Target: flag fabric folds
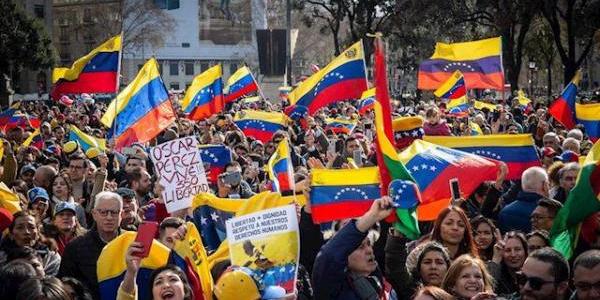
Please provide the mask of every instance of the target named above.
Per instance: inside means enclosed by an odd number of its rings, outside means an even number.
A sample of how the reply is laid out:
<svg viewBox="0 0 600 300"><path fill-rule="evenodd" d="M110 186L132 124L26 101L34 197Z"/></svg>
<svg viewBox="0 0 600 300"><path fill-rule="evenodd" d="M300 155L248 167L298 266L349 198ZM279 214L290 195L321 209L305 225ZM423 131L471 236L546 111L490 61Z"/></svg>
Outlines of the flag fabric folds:
<svg viewBox="0 0 600 300"><path fill-rule="evenodd" d="M293 191L295 187L293 167L290 155L290 148L287 139L282 139L273 154L270 158L267 165L267 171L270 179L273 183L273 191L278 192Z"/></svg>
<svg viewBox="0 0 600 300"><path fill-rule="evenodd" d="M415 140L411 145L399 154L400 160L406 167L408 171L416 181L421 193L422 201L417 209L419 220L426 221L435 220L440 210L448 206L451 196L449 184L449 180L455 178L459 179L460 189L464 197L468 197L483 181L495 179L497 171L497 162L488 159L477 155L437 145L421 140Z"/></svg>
<svg viewBox="0 0 600 300"><path fill-rule="evenodd" d="M154 58L150 58L141 69L133 81L124 89L123 89L110 104L101 120L104 125L110 128L109 132L109 136L115 139L115 148L120 149L135 142L147 142L156 136L176 119L176 114L169 99L167 91L160 76L157 62Z"/></svg>
<svg viewBox="0 0 600 300"><path fill-rule="evenodd" d="M200 232L204 244L209 252L217 249L226 237L226 232L225 221L234 216L241 206L248 199L241 199L219 198L212 194L208 193L199 193L193 200L193 220Z"/></svg>
<svg viewBox="0 0 600 300"><path fill-rule="evenodd" d="M517 98L519 105L522 109L527 109L531 102L531 100L525 96L525 94L522 90L518 90L517 95L518 95Z"/></svg>
<svg viewBox="0 0 600 300"><path fill-rule="evenodd" d="M30 134L28 138L22 143L21 147L25 148L31 146L36 148L40 150L42 150L44 146L44 142L41 135L40 129L39 128L35 130L34 131L34 132Z"/></svg>
<svg viewBox="0 0 600 300"><path fill-rule="evenodd" d="M359 217L367 211L374 200L380 197L379 178L379 168L375 167L367 167L369 168L349 169L313 169L312 173L310 197L312 212L312 218L315 223L321 223L348 218Z"/></svg>
<svg viewBox="0 0 600 300"><path fill-rule="evenodd" d="M357 109L361 115L365 114L368 111L372 109L375 101L375 88L371 88L363 92L359 100L359 103Z"/></svg>
<svg viewBox="0 0 600 300"><path fill-rule="evenodd" d="M580 224L587 218L600 210L600 142L596 142L586 157L579 174L574 188L570 191L566 201L555 217L550 233L550 238L552 247L559 251L569 260L572 256L579 236L580 228Z"/></svg>
<svg viewBox="0 0 600 300"><path fill-rule="evenodd" d="M0 126L3 132L8 132L10 129L19 127L20 128L27 129L28 127L33 128L39 128L41 124L40 120L36 117L31 116L27 114L17 111L10 108L4 112L0 118Z"/></svg>
<svg viewBox="0 0 600 300"><path fill-rule="evenodd" d="M349 134L353 131L357 124L357 120L351 120L331 118L326 118L325 121L325 130L330 130L337 134Z"/></svg>
<svg viewBox="0 0 600 300"><path fill-rule="evenodd" d="M300 84L288 94L290 104L301 109L305 108L311 115L320 108L338 101L357 99L361 96L362 92L367 89L367 85L364 56L362 41L359 41L347 49L326 66L322 68ZM291 111L290 116L294 113Z"/></svg>
<svg viewBox="0 0 600 300"><path fill-rule="evenodd" d="M257 91L258 89L258 85L255 80L250 70L247 66L243 66L228 78L226 87L225 104L233 101L244 96Z"/></svg>
<svg viewBox="0 0 600 300"><path fill-rule="evenodd" d="M186 274L194 295L193 300L208 300L212 299L213 280L208 264L208 257L197 228L192 222L186 222L186 234L182 240L176 240L174 244L173 251L171 258L171 262L181 267Z"/></svg>
<svg viewBox="0 0 600 300"><path fill-rule="evenodd" d="M429 59L425 60L419 65L418 80L418 88L425 90L434 90L440 87L456 70L460 70L464 76L466 87L469 89L487 89L504 90L504 75L502 63L502 56L501 37L496 37L482 40L450 44L437 42L433 54Z"/></svg>
<svg viewBox="0 0 600 300"><path fill-rule="evenodd" d="M4 182L0 182L0 207L8 210L11 214L15 214L17 212L22 210L20 204L20 200L17 194L12 191Z"/></svg>
<svg viewBox="0 0 600 300"><path fill-rule="evenodd" d="M497 108L497 106L493 104L491 104L484 102L476 100L474 102L474 108L481 111L483 108L487 108L490 111L495 111Z"/></svg>
<svg viewBox="0 0 600 300"><path fill-rule="evenodd" d="M54 86L51 92L51 99L58 100L63 94L98 93L115 93L118 91L119 69L120 52L122 47L122 39L121 35L117 35L74 62L70 68L54 68L52 75L52 82Z"/></svg>
<svg viewBox="0 0 600 300"><path fill-rule="evenodd" d="M222 69L220 64L217 64L194 78L191 85L186 91L182 104L183 111L188 114L188 118L194 120L200 120L205 119L221 111L224 106L222 75Z"/></svg>
<svg viewBox="0 0 600 300"><path fill-rule="evenodd" d="M460 70L456 70L438 89L434 91L434 95L439 98L451 100L465 98L467 93L465 82L463 75Z"/></svg>
<svg viewBox="0 0 600 300"><path fill-rule="evenodd" d="M485 157L496 160L506 162L508 169L507 180L519 180L523 172L527 169L534 166L541 166L535 144L531 134L524 134L512 135L504 134L502 135L459 136L425 136L424 140L431 143Z"/></svg>
<svg viewBox="0 0 600 300"><path fill-rule="evenodd" d="M284 129L287 123L287 117L285 114L276 112L270 112L251 110L244 110L237 113L234 119L235 123L246 136L252 137L264 143L268 142L276 131Z"/></svg>
<svg viewBox="0 0 600 300"><path fill-rule="evenodd" d="M458 117L463 117L468 116L468 110L470 106L470 105L466 97L462 97L462 98L450 100L447 105L446 108L447 112L446 110L447 115Z"/></svg>
<svg viewBox="0 0 600 300"><path fill-rule="evenodd" d="M559 122L568 129L574 128L576 124L576 119L575 108L577 91L580 79L581 79L581 72L577 71L574 77L571 81L563 90L560 97L553 102L548 109L548 112Z"/></svg>
<svg viewBox="0 0 600 300"><path fill-rule="evenodd" d="M118 289L122 281L127 268L125 258L128 247L135 239L137 233L127 231L115 238L104 247L97 261L97 275L101 298L103 300L116 299ZM148 257L142 259L136 280L138 291L138 299L151 299L150 291L151 287L150 278L152 271L160 267L167 265L169 261L170 249L163 245L154 239Z"/></svg>
<svg viewBox="0 0 600 300"><path fill-rule="evenodd" d="M102 150L106 150L106 140L104 139L95 137L87 134L82 131L74 125L71 125L69 132L69 141L74 141L78 142L84 152L91 148L98 148Z"/></svg>
<svg viewBox="0 0 600 300"><path fill-rule="evenodd" d="M575 107L577 122L578 123L583 125L585 129L585 132L589 137L594 142L600 139L600 104L596 103L592 104L584 104L576 103Z"/></svg>
<svg viewBox="0 0 600 300"><path fill-rule="evenodd" d="M207 178L210 183L216 184L219 175L225 170L225 166L232 161L231 150L227 146L223 145L201 145L199 148L202 161L204 165L205 171L209 171Z"/></svg>

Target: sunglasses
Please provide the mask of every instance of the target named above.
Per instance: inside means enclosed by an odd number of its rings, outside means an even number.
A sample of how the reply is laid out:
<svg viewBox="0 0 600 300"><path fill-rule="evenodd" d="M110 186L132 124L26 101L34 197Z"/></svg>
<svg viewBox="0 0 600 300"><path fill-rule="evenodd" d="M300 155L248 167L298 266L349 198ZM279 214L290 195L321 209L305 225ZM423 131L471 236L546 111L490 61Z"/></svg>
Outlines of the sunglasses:
<svg viewBox="0 0 600 300"><path fill-rule="evenodd" d="M521 272L517 272L516 275L516 279L517 283L521 286L525 286L528 282L531 289L536 290L536 291L541 289L543 285L551 283L555 284L554 283L554 281L547 281L542 279L538 277L529 277L523 273Z"/></svg>

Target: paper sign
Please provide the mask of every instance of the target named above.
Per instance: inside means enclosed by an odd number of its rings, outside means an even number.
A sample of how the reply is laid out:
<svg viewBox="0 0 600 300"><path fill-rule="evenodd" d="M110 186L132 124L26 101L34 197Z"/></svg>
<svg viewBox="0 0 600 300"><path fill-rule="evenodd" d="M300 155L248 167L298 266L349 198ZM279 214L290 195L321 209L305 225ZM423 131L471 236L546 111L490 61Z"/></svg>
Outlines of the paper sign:
<svg viewBox="0 0 600 300"><path fill-rule="evenodd" d="M198 142L196 138L192 136L166 142L154 147L150 151L150 155L155 167L156 173L160 178L160 183L164 188L162 195L169 213L186 208L191 207L193 197L200 192L210 192L199 150L197 147Z"/></svg>
<svg viewBox="0 0 600 300"><path fill-rule="evenodd" d="M246 267L252 270L254 279L259 281L259 286L266 288L270 286L278 286L283 287L288 295L295 292L296 281L299 256L299 232L295 205L287 205L233 218L226 221L226 227L232 265Z"/></svg>

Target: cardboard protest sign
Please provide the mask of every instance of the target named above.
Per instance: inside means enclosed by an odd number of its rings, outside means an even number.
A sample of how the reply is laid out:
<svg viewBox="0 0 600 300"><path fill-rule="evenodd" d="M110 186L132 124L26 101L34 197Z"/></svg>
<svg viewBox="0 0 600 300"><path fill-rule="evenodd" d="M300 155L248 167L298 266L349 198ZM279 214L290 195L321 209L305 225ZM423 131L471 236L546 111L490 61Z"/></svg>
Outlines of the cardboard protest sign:
<svg viewBox="0 0 600 300"><path fill-rule="evenodd" d="M162 195L169 213L186 208L191 207L193 197L200 192L210 192L199 150L197 146L198 142L195 137L192 136L166 142L154 147L150 151L150 155L155 167L156 173L160 179L160 183L164 188Z"/></svg>
<svg viewBox="0 0 600 300"><path fill-rule="evenodd" d="M247 267L254 272L252 277L259 280L259 286L266 288L270 286L279 286L285 288L287 295L295 292L296 281L299 256L299 232L295 205L287 205L233 218L226 221L227 236L229 242L231 265Z"/></svg>

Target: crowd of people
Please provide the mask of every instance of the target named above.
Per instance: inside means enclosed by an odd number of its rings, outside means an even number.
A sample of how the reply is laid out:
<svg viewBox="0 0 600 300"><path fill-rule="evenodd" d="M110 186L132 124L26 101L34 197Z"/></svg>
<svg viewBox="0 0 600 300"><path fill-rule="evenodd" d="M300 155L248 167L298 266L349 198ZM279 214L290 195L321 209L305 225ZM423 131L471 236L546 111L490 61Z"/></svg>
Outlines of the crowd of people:
<svg viewBox="0 0 600 300"><path fill-rule="evenodd" d="M551 119L544 104L522 107L516 100L496 105L496 110L471 108L468 114L458 117L447 114L443 103L436 101L394 100L393 118L405 116L419 117L424 135L472 135L471 123L476 123L484 134L506 134L531 133L538 149L541 166L528 168L519 180L508 182L506 164L499 167L496 180L482 183L476 191L441 211L435 221L420 223L422 235L418 240L410 240L384 220L393 210L390 197L378 198L360 218L334 221L328 233L311 219L310 174L314 168L352 168L349 158L360 166L376 165L373 111L360 114L352 101L338 102L277 132L265 143L247 136L234 124L233 115L243 109L282 111L284 105L265 101L232 103L221 113L203 121L193 122L182 116L151 142L133 144L126 153L114 150L109 139L106 149L91 148L86 151L68 136L70 124L97 138L105 138L108 130L99 123L107 105L87 95L69 106L53 102L21 102L18 110L41 120L42 148L21 145L35 128L25 126L7 127L2 137L4 153L0 170L0 178L20 199L20 212L13 213L0 207L0 230L5 231L0 242L0 299L101 299L96 269L98 258L104 246L125 231L135 231L141 222L150 218L161 224L156 240L170 248L181 237L185 221L195 221L193 211L167 213L148 152L149 146L186 136L196 136L200 144L220 144L231 148L233 158L223 172L241 174L232 184L219 180L211 184L212 193L221 198L247 198L272 188L264 167L281 140L289 139L297 192L307 197L306 205L299 210L300 256L296 293L290 296L276 289L266 289L255 283L242 266L232 266L226 261L212 268L214 299L600 299L600 215L594 215L585 222L574 257L569 261L550 246L548 235L554 219L574 186L580 168L578 157L585 156L593 144L581 128L566 130ZM155 270L148 279L152 299L193 299L194 293L183 271L173 264ZM136 279L140 266L140 244L134 242L127 250L126 269L117 299L138 299ZM330 117L359 121L351 132L341 133L326 127L325 119ZM357 149L361 154L360 162L355 162Z"/></svg>

